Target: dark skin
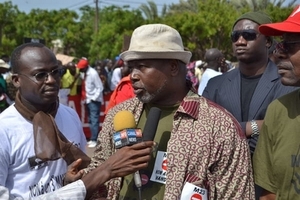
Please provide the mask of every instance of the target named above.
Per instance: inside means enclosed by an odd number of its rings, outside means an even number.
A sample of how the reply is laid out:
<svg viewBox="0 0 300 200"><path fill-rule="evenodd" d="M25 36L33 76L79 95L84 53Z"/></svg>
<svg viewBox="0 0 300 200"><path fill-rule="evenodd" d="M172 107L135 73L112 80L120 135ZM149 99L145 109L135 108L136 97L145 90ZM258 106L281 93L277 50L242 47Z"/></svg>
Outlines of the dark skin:
<svg viewBox="0 0 300 200"><path fill-rule="evenodd" d="M271 40L262 34L258 34L256 39L251 41L246 41L241 35L237 41L232 43L233 53L237 58L239 62L239 68L243 74L249 76L253 76L258 75L263 73L267 65L268 61L268 49L271 45ZM233 28L233 31L239 30L243 30L252 29L259 33L258 29L259 25L251 20L244 19L237 22Z"/></svg>
<svg viewBox="0 0 300 200"><path fill-rule="evenodd" d="M286 51L282 51L281 49L277 49L274 55L276 58L276 64L278 68L278 71L281 76L281 81L284 85L293 86L300 86L300 57L299 59L300 51L300 43L294 43L292 44L288 44L288 48L290 48ZM295 33L287 33L283 34L283 40L288 42L295 41L299 41L300 39L300 35L299 33L293 34ZM260 196L260 200L275 200L276 198L276 194L267 190L263 189L262 195Z"/></svg>
<svg viewBox="0 0 300 200"><path fill-rule="evenodd" d="M221 69L224 68L225 63L225 59L223 54L217 49L215 48L211 48L213 49L208 49L205 54L204 58L207 63L207 68L214 69L212 70L218 71L220 67Z"/></svg>
<svg viewBox="0 0 300 200"><path fill-rule="evenodd" d="M54 55L49 48L26 47L28 48L23 49L22 54L20 57L20 62L23 64L18 72L12 75L13 84L17 87L20 93L21 101L26 107L34 112L42 111L47 112L57 100L57 97L60 85L60 78L55 78L51 75L44 81L37 81L34 76L36 73L43 72L52 72L50 71L60 68Z"/></svg>
<svg viewBox="0 0 300 200"><path fill-rule="evenodd" d="M267 66L268 62L268 49L271 45L271 39L259 33L258 29L259 25L253 21L246 19L244 19L237 22L233 28L233 31L240 30L244 30L251 29L255 30L258 34L256 39L251 41L246 41L241 35L237 41L232 43L233 52L239 61L239 68L242 74L249 76L254 76L262 74L265 70ZM252 130L250 122L247 122L246 127L246 137L250 137L252 133ZM255 120L260 130L263 122L263 120Z"/></svg>
<svg viewBox="0 0 300 200"><path fill-rule="evenodd" d="M128 61L128 66L131 72L130 77L134 91L134 92L141 101L145 103L151 103L164 106L173 105L182 101L182 100L186 95L189 90L186 84L185 73L186 75L186 69L185 64L177 60L149 59L148 60L140 60Z"/></svg>
<svg viewBox="0 0 300 200"><path fill-rule="evenodd" d="M90 172L83 176L84 173L83 170L79 171L77 169L81 162L81 160L79 159L71 164L66 175L67 183L75 181L81 178L86 188L87 193L86 195L86 199L89 199L93 193L99 189L99 187L109 180L116 177L122 177L135 172L148 166L148 162L150 159L150 154L152 150L152 147L154 144L153 140L140 143L130 146L126 146L120 149L103 163L94 169Z"/></svg>
<svg viewBox="0 0 300 200"><path fill-rule="evenodd" d="M34 112L41 111L47 112L51 108L51 104L56 102L60 83L60 78L55 78L50 75L48 77L45 81L36 81L34 75L39 72L49 72L52 70L59 68L56 58L52 51L45 47L41 48L33 47L28 47L22 50L20 60L22 65L13 76L14 85L19 88L22 103L28 108ZM140 169L147 167L152 147L154 143L151 141L147 141L127 147L121 149L102 164L85 176L82 179L87 191L86 198L89 198L103 183L112 178L130 174ZM83 171L78 171L77 168L81 162L81 158L70 165L67 173L70 178L67 181L79 179L83 174Z"/></svg>

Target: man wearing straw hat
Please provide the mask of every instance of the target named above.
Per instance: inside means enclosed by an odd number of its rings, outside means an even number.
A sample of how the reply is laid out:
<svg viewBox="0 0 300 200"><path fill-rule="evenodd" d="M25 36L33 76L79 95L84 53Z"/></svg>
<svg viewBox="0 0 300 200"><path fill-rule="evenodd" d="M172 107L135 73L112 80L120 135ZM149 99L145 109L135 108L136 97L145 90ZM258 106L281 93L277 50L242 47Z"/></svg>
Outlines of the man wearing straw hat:
<svg viewBox="0 0 300 200"><path fill-rule="evenodd" d="M191 57L191 52L185 51L180 34L172 27L162 24L148 24L136 28L132 35L129 49L121 54L121 58L126 62L131 70L130 79L136 96L119 104L110 110L106 116L101 132L98 137L98 141L95 153L87 172L92 170L108 158L116 150L115 145L111 142L114 131L112 122L117 112L127 110L133 113L138 128L144 128L150 108L157 107L161 109L161 114L154 140L158 144L155 150L147 168L139 171L142 183L142 187L136 187L132 175L122 177L109 181L97 196L109 199L156 199L160 200L189 199L254 199L252 168L248 146L244 135L238 123L232 115L219 106L200 96L192 88L192 84L186 78L186 65Z"/></svg>

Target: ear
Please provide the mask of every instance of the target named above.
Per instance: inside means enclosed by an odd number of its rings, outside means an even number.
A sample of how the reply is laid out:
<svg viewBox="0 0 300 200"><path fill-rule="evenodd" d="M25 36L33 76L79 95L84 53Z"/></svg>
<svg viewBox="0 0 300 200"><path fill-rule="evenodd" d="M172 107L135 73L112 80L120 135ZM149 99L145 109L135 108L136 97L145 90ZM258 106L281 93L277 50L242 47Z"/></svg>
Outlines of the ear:
<svg viewBox="0 0 300 200"><path fill-rule="evenodd" d="M172 76L176 76L179 72L180 64L178 60L173 59L171 60L170 61L171 75Z"/></svg>
<svg viewBox="0 0 300 200"><path fill-rule="evenodd" d="M266 36L266 46L268 49L272 46L273 42L273 38L268 36Z"/></svg>
<svg viewBox="0 0 300 200"><path fill-rule="evenodd" d="M18 88L20 87L20 82L19 75L17 74L12 74L12 82L15 87Z"/></svg>

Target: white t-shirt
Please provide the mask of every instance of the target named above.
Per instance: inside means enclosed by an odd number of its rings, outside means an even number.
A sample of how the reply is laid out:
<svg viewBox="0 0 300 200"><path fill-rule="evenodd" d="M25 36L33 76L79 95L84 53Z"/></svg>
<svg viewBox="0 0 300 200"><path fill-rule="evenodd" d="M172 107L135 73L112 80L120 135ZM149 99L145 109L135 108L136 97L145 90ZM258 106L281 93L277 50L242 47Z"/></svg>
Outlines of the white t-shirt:
<svg viewBox="0 0 300 200"><path fill-rule="evenodd" d="M62 181L67 170L67 164L62 158L55 161L49 161L43 164L37 165L32 165L36 162L29 162L29 158L34 158L35 154L34 149L34 139L32 123L23 118L13 105L0 114L0 185L8 188L13 198L19 196L29 200L29 197L33 197L56 190L62 186ZM55 121L59 130L61 131L68 140L72 142L85 152L86 141L81 122L76 112L72 109L64 105L60 104L59 108L55 117Z"/></svg>

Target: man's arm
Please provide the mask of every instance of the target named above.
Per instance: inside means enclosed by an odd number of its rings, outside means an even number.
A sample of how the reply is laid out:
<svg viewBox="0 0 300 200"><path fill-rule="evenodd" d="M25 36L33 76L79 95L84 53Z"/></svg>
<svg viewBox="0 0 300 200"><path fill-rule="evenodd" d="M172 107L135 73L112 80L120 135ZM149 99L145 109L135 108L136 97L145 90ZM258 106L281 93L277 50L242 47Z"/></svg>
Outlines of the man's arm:
<svg viewBox="0 0 300 200"><path fill-rule="evenodd" d="M110 157L102 164L87 174L80 180L65 186L51 193L46 194L33 198L33 200L60 199L66 199L70 198L76 200L83 200L84 198L88 199L99 187L107 181L111 179L116 177L120 177L128 175L148 166L148 162L150 159L150 154L152 151L152 147L154 143L151 141L146 141L130 146L123 147ZM13 198L9 196L7 188L0 186L0 199L7 200L20 200L20 198ZM82 171L77 172L82 174Z"/></svg>

